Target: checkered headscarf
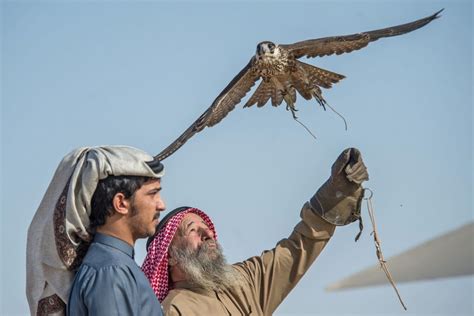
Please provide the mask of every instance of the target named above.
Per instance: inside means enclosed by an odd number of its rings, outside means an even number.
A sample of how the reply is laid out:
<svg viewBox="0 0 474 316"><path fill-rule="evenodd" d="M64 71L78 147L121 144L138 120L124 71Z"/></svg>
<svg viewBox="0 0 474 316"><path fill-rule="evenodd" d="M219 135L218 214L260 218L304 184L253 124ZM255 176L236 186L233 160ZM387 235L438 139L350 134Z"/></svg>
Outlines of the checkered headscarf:
<svg viewBox="0 0 474 316"><path fill-rule="evenodd" d="M176 233L181 222L185 215L191 212L197 214L202 218L214 235L214 238L217 239L217 235L213 224L209 217L202 211L196 208L187 208L183 207L170 212L171 217L166 217L162 220L164 225L159 225L154 237L147 246L147 255L141 268L150 282L151 286L160 302L164 300L171 288L171 281L169 276L168 263L168 255L169 247ZM177 214L173 214L176 210Z"/></svg>

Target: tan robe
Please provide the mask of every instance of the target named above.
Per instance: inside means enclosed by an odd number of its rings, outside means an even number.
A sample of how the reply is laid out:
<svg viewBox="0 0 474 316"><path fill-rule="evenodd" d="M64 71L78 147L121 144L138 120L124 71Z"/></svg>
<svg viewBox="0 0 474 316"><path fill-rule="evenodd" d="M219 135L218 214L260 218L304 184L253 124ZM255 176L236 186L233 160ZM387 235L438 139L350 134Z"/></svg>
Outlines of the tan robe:
<svg viewBox="0 0 474 316"><path fill-rule="evenodd" d="M252 257L245 261L233 265L242 275L245 281L243 286L223 291L213 292L207 292L184 282L177 282L162 303L166 315L272 315L275 310L301 278L321 252L334 232L335 226L324 221L312 211L307 202L303 207L301 213L302 220L297 224L289 237L278 242L275 248L264 252L259 256Z"/></svg>

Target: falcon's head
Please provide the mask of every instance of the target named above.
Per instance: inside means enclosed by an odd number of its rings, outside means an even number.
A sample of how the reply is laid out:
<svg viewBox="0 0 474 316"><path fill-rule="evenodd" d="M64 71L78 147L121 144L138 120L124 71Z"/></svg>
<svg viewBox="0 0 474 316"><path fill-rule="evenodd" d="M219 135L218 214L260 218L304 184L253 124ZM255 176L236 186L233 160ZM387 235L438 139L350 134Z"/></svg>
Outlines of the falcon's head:
<svg viewBox="0 0 474 316"><path fill-rule="evenodd" d="M268 57L278 57L280 54L279 47L275 44L269 41L265 41L258 44L256 50L256 56L257 58Z"/></svg>

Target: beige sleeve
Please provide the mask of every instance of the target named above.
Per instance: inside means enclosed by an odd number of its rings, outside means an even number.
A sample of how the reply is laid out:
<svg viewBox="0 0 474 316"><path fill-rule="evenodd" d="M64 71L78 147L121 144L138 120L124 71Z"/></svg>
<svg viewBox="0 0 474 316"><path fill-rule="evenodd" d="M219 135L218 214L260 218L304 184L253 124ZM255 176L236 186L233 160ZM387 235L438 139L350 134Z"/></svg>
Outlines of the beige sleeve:
<svg viewBox="0 0 474 316"><path fill-rule="evenodd" d="M308 203L305 203L301 211L301 221L295 226L294 230L289 237L278 242L275 248L265 251L259 256L253 257L241 263L234 265L244 274L251 287L252 295L256 296L257 301L261 306L264 315L271 315L288 294L296 285L301 278L324 248L335 231L335 226L326 222L313 212Z"/></svg>
<svg viewBox="0 0 474 316"><path fill-rule="evenodd" d="M169 316L180 316L184 314L179 310L177 306L173 305L162 304L164 315Z"/></svg>

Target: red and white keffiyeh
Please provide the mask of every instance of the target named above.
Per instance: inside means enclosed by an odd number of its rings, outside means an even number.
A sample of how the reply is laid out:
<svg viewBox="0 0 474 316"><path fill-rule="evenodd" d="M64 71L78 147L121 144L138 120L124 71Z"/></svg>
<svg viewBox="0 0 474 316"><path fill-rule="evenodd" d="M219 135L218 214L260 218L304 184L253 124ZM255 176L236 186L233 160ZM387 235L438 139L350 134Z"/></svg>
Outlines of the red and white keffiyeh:
<svg viewBox="0 0 474 316"><path fill-rule="evenodd" d="M150 282L151 286L160 302L164 300L171 288L171 284L168 267L168 253L171 242L181 222L185 215L191 212L196 214L202 218L214 235L214 238L217 239L217 235L213 224L209 217L202 211L196 208L188 208L170 218L164 227L163 227L157 232L156 236L150 244L148 248L147 255L141 268Z"/></svg>

